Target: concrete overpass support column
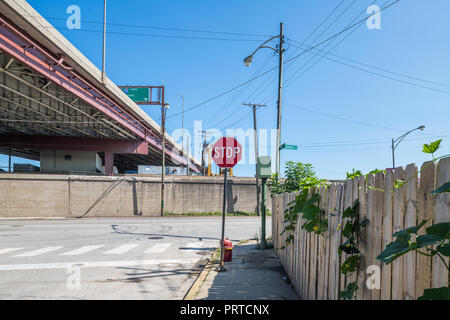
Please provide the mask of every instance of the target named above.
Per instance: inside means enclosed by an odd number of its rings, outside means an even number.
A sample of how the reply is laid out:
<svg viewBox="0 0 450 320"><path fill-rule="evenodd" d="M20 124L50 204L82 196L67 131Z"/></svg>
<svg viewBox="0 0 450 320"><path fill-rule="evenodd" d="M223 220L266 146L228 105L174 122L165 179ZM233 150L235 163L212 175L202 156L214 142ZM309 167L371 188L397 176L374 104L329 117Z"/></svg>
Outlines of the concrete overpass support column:
<svg viewBox="0 0 450 320"><path fill-rule="evenodd" d="M110 175L114 174L113 173L114 161L114 153L112 152L105 152L105 174Z"/></svg>

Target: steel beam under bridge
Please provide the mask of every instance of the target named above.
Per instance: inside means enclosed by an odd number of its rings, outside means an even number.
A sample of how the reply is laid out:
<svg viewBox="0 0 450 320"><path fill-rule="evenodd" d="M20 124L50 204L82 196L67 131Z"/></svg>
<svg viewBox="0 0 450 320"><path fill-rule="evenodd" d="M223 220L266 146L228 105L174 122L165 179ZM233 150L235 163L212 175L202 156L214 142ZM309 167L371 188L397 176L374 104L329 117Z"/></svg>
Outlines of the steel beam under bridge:
<svg viewBox="0 0 450 320"><path fill-rule="evenodd" d="M145 141L110 139L105 139L78 137L62 136L27 135L0 134L0 146L17 148L49 150L72 150L83 151L106 152L128 154L148 154L148 142Z"/></svg>

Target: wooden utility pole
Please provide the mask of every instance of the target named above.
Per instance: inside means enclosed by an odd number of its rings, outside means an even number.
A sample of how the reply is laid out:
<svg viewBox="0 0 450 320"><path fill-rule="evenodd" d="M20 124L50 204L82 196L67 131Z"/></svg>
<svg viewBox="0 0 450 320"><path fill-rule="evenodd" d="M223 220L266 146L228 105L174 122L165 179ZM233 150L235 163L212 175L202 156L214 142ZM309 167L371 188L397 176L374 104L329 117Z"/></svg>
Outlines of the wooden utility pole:
<svg viewBox="0 0 450 320"><path fill-rule="evenodd" d="M266 105L262 104L243 103L244 106L248 106L252 107L253 112L254 132L255 155L255 163L256 191L256 212L259 217L260 214L260 190L259 186L258 169L258 144L257 127L256 110L261 107L266 107Z"/></svg>

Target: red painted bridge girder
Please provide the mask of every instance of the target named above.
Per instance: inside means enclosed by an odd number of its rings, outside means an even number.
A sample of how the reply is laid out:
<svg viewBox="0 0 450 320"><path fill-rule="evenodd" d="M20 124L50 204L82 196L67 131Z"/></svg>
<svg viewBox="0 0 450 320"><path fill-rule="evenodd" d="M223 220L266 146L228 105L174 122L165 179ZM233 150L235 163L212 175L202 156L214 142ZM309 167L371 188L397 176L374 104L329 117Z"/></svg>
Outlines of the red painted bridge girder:
<svg viewBox="0 0 450 320"><path fill-rule="evenodd" d="M93 84L87 80L81 75L74 71L72 67L64 65L64 57L56 57L44 47L40 45L9 22L7 18L0 14L0 50L4 51L14 58L73 94L77 97L108 116L122 125L140 138L146 141L158 149L162 149L159 136L151 130L152 129L145 125L116 103L104 93L102 89ZM181 163L185 163L184 157L182 157L170 147L166 147L165 152L175 161ZM192 171L199 172L198 167L190 163L189 166Z"/></svg>

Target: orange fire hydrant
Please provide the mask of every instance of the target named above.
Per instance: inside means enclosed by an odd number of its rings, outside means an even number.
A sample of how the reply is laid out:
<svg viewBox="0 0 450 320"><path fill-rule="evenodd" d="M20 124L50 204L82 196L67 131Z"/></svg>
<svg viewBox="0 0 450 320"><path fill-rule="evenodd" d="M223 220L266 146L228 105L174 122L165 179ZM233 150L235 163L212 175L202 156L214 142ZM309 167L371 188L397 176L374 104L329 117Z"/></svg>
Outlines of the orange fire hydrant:
<svg viewBox="0 0 450 320"><path fill-rule="evenodd" d="M224 243L224 262L231 262L232 260L232 250L233 246L231 241L229 238L225 238Z"/></svg>

